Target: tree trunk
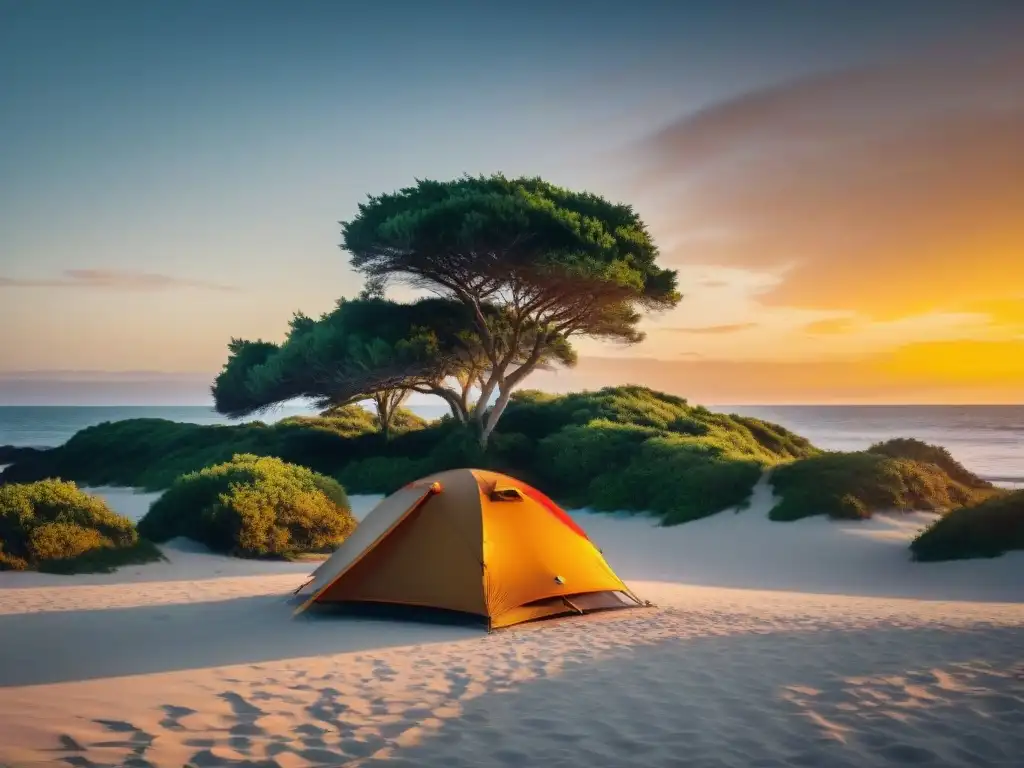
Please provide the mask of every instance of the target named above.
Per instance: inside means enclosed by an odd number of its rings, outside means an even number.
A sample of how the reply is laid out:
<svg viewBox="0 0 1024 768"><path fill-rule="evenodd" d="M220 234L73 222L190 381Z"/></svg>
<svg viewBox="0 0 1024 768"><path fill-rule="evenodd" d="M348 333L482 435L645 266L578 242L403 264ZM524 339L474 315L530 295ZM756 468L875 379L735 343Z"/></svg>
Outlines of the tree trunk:
<svg viewBox="0 0 1024 768"><path fill-rule="evenodd" d="M500 377L500 373L495 372L490 376L486 382L482 384L480 395L473 409L472 414L473 419L482 433L485 427L485 415L487 408L487 404L494 392L495 388L501 389L503 383Z"/></svg>
<svg viewBox="0 0 1024 768"><path fill-rule="evenodd" d="M378 423L382 434L386 442L390 438L390 429L392 417L392 411L390 407L390 399L387 392L375 394L373 398L377 412Z"/></svg>
<svg viewBox="0 0 1024 768"><path fill-rule="evenodd" d="M465 414L465 418L461 419L462 423L467 423L470 408L469 401L469 395L473 382L473 378L468 375L464 381L459 381L460 389L458 397L458 402L463 414Z"/></svg>
<svg viewBox="0 0 1024 768"><path fill-rule="evenodd" d="M466 425L466 416L462 408L455 403L449 402L449 407L454 418L461 424Z"/></svg>
<svg viewBox="0 0 1024 768"><path fill-rule="evenodd" d="M511 395L513 391L511 387L499 389L499 396L494 406L488 414L486 421L482 426L479 439L481 448L486 449L489 438L497 424L510 399Z"/></svg>
<svg viewBox="0 0 1024 768"><path fill-rule="evenodd" d="M480 433L479 434L481 447L486 448L488 440L505 409L515 388L535 369L542 355L544 345L538 340L530 357L514 371L505 376L503 370L501 376L493 375L488 382L487 397L492 393L496 383L499 393L499 397L484 422L483 410L478 403Z"/></svg>
<svg viewBox="0 0 1024 768"><path fill-rule="evenodd" d="M392 433L392 426L394 417L398 409L408 396L408 390L402 389L393 389L380 392L372 396L377 411L378 423L382 434L385 440L390 440Z"/></svg>

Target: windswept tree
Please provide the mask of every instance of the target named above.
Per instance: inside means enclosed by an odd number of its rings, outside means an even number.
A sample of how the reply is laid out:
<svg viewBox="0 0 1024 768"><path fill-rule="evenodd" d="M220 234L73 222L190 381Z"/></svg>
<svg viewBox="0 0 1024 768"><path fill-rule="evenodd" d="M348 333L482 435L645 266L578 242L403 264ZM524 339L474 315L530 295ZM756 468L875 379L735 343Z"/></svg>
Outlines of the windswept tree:
<svg viewBox="0 0 1024 768"><path fill-rule="evenodd" d="M297 312L290 322L288 336L282 344L233 340L229 348L230 356L212 388L217 411L236 417L256 413L297 398L311 399L319 408L335 408L365 400L374 401L382 431L389 434L394 414L415 387L426 387L429 382L439 381L456 368L455 357L462 355L462 345L453 353L455 331L470 327L465 308L456 303L433 300L402 305L378 297L339 301L335 309L316 320ZM434 328L421 324L430 319Z"/></svg>
<svg viewBox="0 0 1024 768"><path fill-rule="evenodd" d="M393 279L429 290L468 309L479 354L480 371L473 374L480 393L469 413L484 446L516 387L541 364L573 360L572 337L594 337L633 345L644 338L637 327L643 311L671 308L679 302L676 272L657 266L658 251L642 220L631 207L612 203L596 195L559 188L538 178L510 179L498 174L490 177L465 177L449 182L421 181L396 193L373 196L359 206L357 217L342 223L342 248L350 253L352 266L377 286Z"/></svg>
<svg viewBox="0 0 1024 768"><path fill-rule="evenodd" d="M367 400L374 402L382 433L389 435L395 414L412 392L441 396L449 406L455 419L468 423L473 389L478 389L487 371L487 360L468 309L460 302L431 297L407 304L367 296L380 295L364 291L363 298L339 301L335 309L316 320L297 312L290 322L288 337L281 345L264 342L231 341L229 358L213 387L214 401L219 412L238 417L256 413L296 398L311 399L321 409L337 408ZM552 345L541 364L554 359L565 366L575 363L568 345ZM524 335L519 360L530 354L531 336ZM487 304L482 311L492 319L501 311Z"/></svg>

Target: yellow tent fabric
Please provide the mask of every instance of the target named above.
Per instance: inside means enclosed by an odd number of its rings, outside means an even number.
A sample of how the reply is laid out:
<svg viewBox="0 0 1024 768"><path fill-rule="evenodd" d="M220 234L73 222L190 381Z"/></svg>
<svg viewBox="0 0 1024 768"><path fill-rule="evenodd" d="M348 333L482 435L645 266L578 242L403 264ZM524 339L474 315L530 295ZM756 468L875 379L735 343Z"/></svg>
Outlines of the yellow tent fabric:
<svg viewBox="0 0 1024 768"><path fill-rule="evenodd" d="M492 629L556 615L635 606L643 604L616 575L583 530L543 493L513 478L484 470L457 469L424 478L385 498L298 592L304 599L297 614L318 603L377 603L437 608L481 616Z"/></svg>

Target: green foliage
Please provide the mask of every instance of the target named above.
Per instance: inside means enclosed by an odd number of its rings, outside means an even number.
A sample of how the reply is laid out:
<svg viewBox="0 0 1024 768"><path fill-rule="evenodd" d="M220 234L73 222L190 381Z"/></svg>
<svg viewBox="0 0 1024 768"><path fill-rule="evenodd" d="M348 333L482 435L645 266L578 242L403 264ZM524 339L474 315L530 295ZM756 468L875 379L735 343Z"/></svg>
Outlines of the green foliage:
<svg viewBox="0 0 1024 768"><path fill-rule="evenodd" d="M279 459L239 454L229 461L182 476L151 507L139 524L139 531L152 541L163 542L175 537L186 537L205 544L212 551L246 557L291 557L299 554L329 552L338 546L356 527L345 492L337 482L304 467L288 464Z"/></svg>
<svg viewBox="0 0 1024 768"><path fill-rule="evenodd" d="M910 546L913 557L919 561L937 561L958 559L995 557L1012 550L1024 550L1024 489L1013 492L993 495L977 504L961 507L940 518L914 540Z"/></svg>
<svg viewBox="0 0 1024 768"><path fill-rule="evenodd" d="M0 445L0 465L5 465L12 464L26 460L30 460L46 449L45 448L4 445Z"/></svg>
<svg viewBox="0 0 1024 768"><path fill-rule="evenodd" d="M539 483L566 502L602 510L647 511L659 515L666 524L682 523L746 502L763 469L798 456L814 455L818 451L806 441L777 426L758 422L753 430L743 420L688 405L685 400L634 385L555 397L528 391L518 393L512 400L502 422L503 427L537 443L537 460L530 468Z"/></svg>
<svg viewBox="0 0 1024 768"><path fill-rule="evenodd" d="M158 419L134 419L105 423L81 430L62 446L28 455L5 470L2 479L8 482L25 482L50 477L60 477L96 486L111 485L133 486L153 491L166 489L181 475L230 460L236 453L275 457L331 475L348 462L369 455L402 455L427 449L437 441L436 432L422 436L427 439L407 439L424 428L426 421L400 408L395 417L395 433L405 440L392 450L386 448L373 414L356 405L320 417L291 417L270 425L254 422L231 426L204 426Z"/></svg>
<svg viewBox="0 0 1024 768"><path fill-rule="evenodd" d="M293 317L287 338L280 346L232 340L229 358L212 389L218 411L231 416L245 416L292 399L309 398L323 408L338 407L369 399L375 401L381 432L390 435L396 409L413 389L436 388L445 377L462 374L472 354L472 319L466 306L441 299L424 299L407 305L368 295L363 298L339 301L334 309L315 320L299 313Z"/></svg>
<svg viewBox="0 0 1024 768"><path fill-rule="evenodd" d="M801 458L807 455L812 448L811 444L807 439L792 432L778 425L748 416L731 415L730 419L746 428L760 445L778 455L793 458Z"/></svg>
<svg viewBox="0 0 1024 768"><path fill-rule="evenodd" d="M608 510L623 509L645 510L660 515L665 525L679 524L710 515L727 508L741 506L746 502L765 467L760 458L731 456L714 444L676 435L654 437L645 442L624 471L603 473L590 484L595 508Z"/></svg>
<svg viewBox="0 0 1024 768"><path fill-rule="evenodd" d="M420 459L405 457L390 458L379 456L354 460L341 469L336 479L353 493L362 494L391 494L411 482L438 471L439 463L431 460L430 456Z"/></svg>
<svg viewBox="0 0 1024 768"><path fill-rule="evenodd" d="M658 250L642 221L630 206L612 203L596 195L561 188L537 178L508 178L499 174L441 182L425 180L391 194L372 196L359 206L357 217L342 224L343 248L351 254L351 265L371 280L386 281L393 278L430 288L470 310L484 364L478 375L481 394L471 414L481 445L485 446L514 391L531 372L544 363L575 363L570 337L579 335L637 344L644 336L637 326L644 310L668 309L680 301L676 272L657 266ZM499 394L493 407L488 408L493 393ZM498 308L490 315L485 307Z"/></svg>
<svg viewBox="0 0 1024 768"><path fill-rule="evenodd" d="M29 484L7 484L0 487L0 570L17 570L32 569L62 573L109 571L121 565L151 561L162 557L151 544L141 542L131 520L112 512L103 500L83 492L72 482L49 479Z"/></svg>
<svg viewBox="0 0 1024 768"><path fill-rule="evenodd" d="M500 426L486 450L451 417L430 424L397 410L393 439L384 441L371 415L354 405L332 410L326 416L288 419L271 426L259 424L217 428L144 419L103 425L82 431L64 446L28 457L8 469L8 480L59 475L84 482L166 488L180 475L229 460L236 453L271 456L335 477L353 493L388 493L417 478L451 468L473 466L507 472L540 487L563 503L605 510L652 512L671 525L743 504L764 469L771 469L774 488L781 500L771 514L774 520L792 520L816 514L859 519L879 510L944 509L971 503L999 492L955 463L943 450L914 441L894 441L857 453L822 453L806 440L779 426L751 418L721 414L642 387L626 386L558 396L523 390L512 396Z"/></svg>
<svg viewBox="0 0 1024 768"><path fill-rule="evenodd" d="M277 423L281 428L293 427L306 428L332 434L342 438L349 438L371 434L379 430L380 425L373 413L359 405L353 404L326 409L319 417L296 416L283 419ZM406 408L398 408L393 415L391 426L392 434L399 434L424 428L429 424L426 420Z"/></svg>
<svg viewBox="0 0 1024 768"><path fill-rule="evenodd" d="M215 427L148 420L118 422L83 430L66 444L8 469L18 477L57 474L84 482L140 486L155 490L169 487L178 476L229 460L236 453L272 456L337 478L352 493L388 493L419 477L457 467L472 466L506 472L538 486L565 503L611 510L653 511L669 523L680 522L744 502L763 468L818 452L812 445L772 424L752 429L747 421L688 405L683 399L637 387L618 387L559 396L521 390L511 400L501 425L485 451L468 431L450 417L428 425L413 416L396 416L396 431L391 440L383 440L371 416L355 406L332 410L326 416L288 419L271 426L261 424Z"/></svg>
<svg viewBox="0 0 1024 768"><path fill-rule="evenodd" d="M772 485L780 499L769 515L773 520L790 521L816 515L825 515L840 519L856 519L870 517L873 511L941 511L977 501L995 493L990 485L969 473L957 464L959 479L953 477L947 470L941 450L915 441L891 442L864 452L831 452L795 461L772 471ZM923 460L899 457L900 443L913 444L913 454ZM926 462L927 457L938 457L944 464Z"/></svg>
<svg viewBox="0 0 1024 768"><path fill-rule="evenodd" d="M493 462L499 461L500 449L506 446L515 451L514 438L499 438L488 452L484 452L470 432L447 420L416 434L415 438L429 438L419 442L423 450L417 450L403 438L394 439L388 447L402 450L402 455L396 455L392 450L388 456L374 456L358 459L348 464L336 475L341 483L353 493L390 493L421 477L454 468L469 467L499 469Z"/></svg>
<svg viewBox="0 0 1024 768"><path fill-rule="evenodd" d="M538 442L538 466L542 468L541 473L550 483L556 480L566 491L573 502L582 503L590 497L591 483L597 481L610 467L623 468L629 465L644 442L658 435L658 431L646 426L618 423L602 419L594 419L585 425L571 424ZM611 509L618 505L613 501Z"/></svg>
<svg viewBox="0 0 1024 768"><path fill-rule="evenodd" d="M59 477L96 486L115 485L133 486L150 490L160 490L168 487L182 474L230 459L236 452L273 456L286 441L285 435L295 427L271 427L259 422L233 426L202 426L159 419L144 418L102 423L78 432L62 446L42 452L5 470L3 479L10 482L39 480L48 477Z"/></svg>
<svg viewBox="0 0 1024 768"><path fill-rule="evenodd" d="M994 487L991 483L976 476L955 460L945 447L931 445L913 438L895 438L869 447L868 452L935 465L940 468L954 480L966 487L980 489L990 489Z"/></svg>
<svg viewBox="0 0 1024 768"><path fill-rule="evenodd" d="M580 317L591 334L634 340L636 319L623 306L635 301L648 306L673 306L678 300L676 273L656 266L658 251L642 221L630 206L611 203L597 195L565 189L536 178L509 179L499 174L488 177L465 177L447 182L423 180L395 193L373 196L359 206L357 217L342 224L343 248L352 254L352 266L368 275L398 276L451 288L453 276L463 275L471 283L484 272L493 284L519 284L553 295L572 286L578 294L606 300ZM570 302L566 296L560 309Z"/></svg>
<svg viewBox="0 0 1024 768"><path fill-rule="evenodd" d="M248 382L250 372L264 365L280 349L277 344L260 340L248 341L241 339L233 339L228 343L229 358L216 380L212 390L219 412L230 415L244 415L255 412L268 405L267 399L251 391Z"/></svg>
<svg viewBox="0 0 1024 768"><path fill-rule="evenodd" d="M217 410L229 416L246 416L295 398L308 398L327 410L344 407L363 399L374 402L380 431L388 438L395 434L400 406L413 391L443 397L459 421L469 421L471 388L481 384L481 376L491 363L473 319L483 317L492 338L508 340L507 346L496 342L488 349L516 364L534 355L539 329L527 323L512 332L508 312L485 301L471 309L460 302L436 298L422 299L412 303L397 303L365 291L361 299L339 301L335 309L315 320L299 313L293 317L287 339L281 346L233 340L229 348L231 355L212 387ZM563 337L551 339L531 364L542 367L575 364L575 351Z"/></svg>

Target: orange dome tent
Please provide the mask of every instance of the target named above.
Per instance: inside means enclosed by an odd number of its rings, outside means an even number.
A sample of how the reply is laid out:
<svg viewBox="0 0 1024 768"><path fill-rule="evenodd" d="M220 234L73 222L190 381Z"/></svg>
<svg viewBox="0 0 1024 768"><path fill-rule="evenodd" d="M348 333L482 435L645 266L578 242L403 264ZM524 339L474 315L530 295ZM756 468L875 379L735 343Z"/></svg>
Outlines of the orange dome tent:
<svg viewBox="0 0 1024 768"><path fill-rule="evenodd" d="M493 629L551 616L644 605L615 574L583 530L558 506L535 488L505 475L474 469L457 469L418 480L384 499L298 592L305 598L296 614L318 603L379 603L444 609L479 616Z"/></svg>

